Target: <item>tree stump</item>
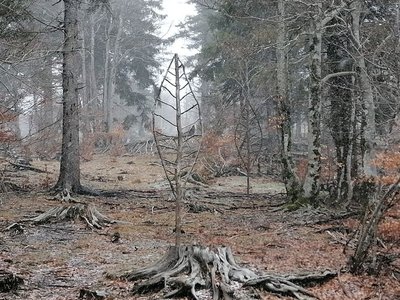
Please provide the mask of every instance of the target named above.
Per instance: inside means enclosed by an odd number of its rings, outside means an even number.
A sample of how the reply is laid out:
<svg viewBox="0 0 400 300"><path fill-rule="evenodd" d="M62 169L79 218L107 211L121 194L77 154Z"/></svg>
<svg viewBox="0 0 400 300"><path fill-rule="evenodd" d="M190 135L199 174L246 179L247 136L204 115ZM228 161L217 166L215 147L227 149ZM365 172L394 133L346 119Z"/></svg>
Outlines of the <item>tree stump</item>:
<svg viewBox="0 0 400 300"><path fill-rule="evenodd" d="M100 213L93 204L85 203L75 203L77 204L64 205L52 208L36 217L23 221L30 221L37 224L40 224L52 222L58 222L68 220L73 220L80 219L84 221L88 226L92 228L101 229L105 226L116 222L112 220Z"/></svg>
<svg viewBox="0 0 400 300"><path fill-rule="evenodd" d="M322 274L292 275L288 276L260 275L250 269L239 266L236 262L229 247L220 247L213 250L198 245L188 246L170 247L166 255L153 265L142 269L127 272L119 277L130 281L138 281L131 291L135 294L162 293L162 298L170 298L176 296L186 296L198 300L200 291L211 293L213 300L222 299L233 299L249 287L257 287L271 292L294 297L298 299L318 299L298 284L309 284L316 281L320 282L331 278L337 274L333 272L326 272Z"/></svg>

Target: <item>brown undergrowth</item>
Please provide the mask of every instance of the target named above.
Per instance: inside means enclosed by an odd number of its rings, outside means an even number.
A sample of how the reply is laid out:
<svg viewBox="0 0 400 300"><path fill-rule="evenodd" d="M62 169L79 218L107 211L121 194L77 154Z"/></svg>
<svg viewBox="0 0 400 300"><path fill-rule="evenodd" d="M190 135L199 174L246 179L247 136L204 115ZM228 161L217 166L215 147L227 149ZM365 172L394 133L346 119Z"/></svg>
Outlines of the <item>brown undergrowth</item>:
<svg viewBox="0 0 400 300"><path fill-rule="evenodd" d="M93 160L82 164L82 173L86 186L104 190L131 190L112 197L81 197L86 201L93 203L99 211L114 220L124 221L101 230L89 229L81 220L34 226L24 223L23 232L0 232L0 268L14 273L24 278L24 285L15 293L0 294L0 299L14 300L31 299L78 299L81 288L106 293L105 299L160 299L155 296L131 296L132 283L108 278L106 274L115 274L138 267L144 267L158 260L174 241L174 208L157 158L153 156L128 156L120 157L94 156ZM207 207L203 212L195 213L186 206L184 217L183 234L184 243L215 247L222 246L230 247L238 263L251 269L282 274L331 269L339 271L345 266L348 255L343 253L343 244L357 227L357 221L353 219L338 220L320 225L313 224L299 225L299 215L290 215L276 208L282 201L282 185L264 178L254 179L253 196L247 199L244 194L245 182L242 177L230 177L212 181L209 187L192 186L188 203L194 203ZM41 174L30 171L18 171L18 175L31 192L8 192L0 195L0 230L17 221L35 216L60 204L46 193L38 193L45 181L55 182L57 175L57 162L33 162L34 167L45 168L52 174ZM343 272L336 278L320 286L310 287L309 291L323 299L400 299L399 272L391 269L377 277L369 276L354 276ZM393 208L388 223L383 223L380 229L384 238L382 252L386 251L384 247L398 253L399 246L392 228L397 228L398 208ZM290 299L264 292L261 299Z"/></svg>

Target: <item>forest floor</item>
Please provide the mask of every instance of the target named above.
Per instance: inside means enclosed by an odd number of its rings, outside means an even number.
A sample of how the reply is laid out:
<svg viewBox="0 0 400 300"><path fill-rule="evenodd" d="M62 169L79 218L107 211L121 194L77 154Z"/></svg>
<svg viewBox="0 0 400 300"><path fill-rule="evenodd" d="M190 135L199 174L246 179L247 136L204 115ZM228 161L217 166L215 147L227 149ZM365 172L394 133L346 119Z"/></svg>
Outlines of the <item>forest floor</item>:
<svg viewBox="0 0 400 300"><path fill-rule="evenodd" d="M7 226L22 219L36 216L50 208L59 205L46 190L54 184L58 174L58 162L33 162L33 166L49 172L43 174L27 170L18 170L9 174L16 184L28 191L0 193L0 269L15 273L24 279L24 284L14 293L0 293L0 299L78 299L81 289L106 292L106 299L160 299L160 296L138 296L129 294L134 283L109 278L105 274L116 274L128 270L146 266L159 259L174 242L174 204L169 193L163 172L156 156L132 156L112 157L97 155L91 161L82 163L82 180L84 185L98 190L119 191L108 197L81 196L76 199L93 202L99 211L114 220L123 221L101 230L92 230L80 221L38 225L25 225L24 232L20 234L4 231ZM183 217L184 243L214 247L223 245L230 247L239 264L259 271L279 274L311 272L328 269L338 271L344 267L351 252L351 242L344 254L344 245L350 238L359 223L355 216L332 220L327 212L322 210L302 209L295 212L281 210L284 199L282 183L266 178L257 178L252 181L252 197L245 196L245 178L232 176L210 180L207 186L190 186ZM400 261L396 260L397 271L383 270L380 276L355 276L343 272L325 284L307 288L321 299L400 299ZM392 242L382 242L388 251L400 253L399 240ZM261 299L291 299L264 292ZM117 242L112 242L112 237L117 231L121 237Z"/></svg>

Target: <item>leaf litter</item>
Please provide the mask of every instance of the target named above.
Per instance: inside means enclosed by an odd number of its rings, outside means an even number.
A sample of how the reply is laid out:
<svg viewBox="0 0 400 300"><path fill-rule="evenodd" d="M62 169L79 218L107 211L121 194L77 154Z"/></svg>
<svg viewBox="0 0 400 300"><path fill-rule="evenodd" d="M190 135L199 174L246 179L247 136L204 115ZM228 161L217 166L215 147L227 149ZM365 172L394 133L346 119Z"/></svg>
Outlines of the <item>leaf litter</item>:
<svg viewBox="0 0 400 300"><path fill-rule="evenodd" d="M93 160L82 165L82 176L86 185L99 190L116 191L114 196L78 197L94 204L101 213L120 222L100 230L90 229L80 220L68 222L34 225L24 224L23 232L0 232L0 269L15 273L24 279L24 283L16 292L0 293L0 299L14 300L31 299L78 299L82 291L93 291L105 299L160 299L155 296L139 296L130 294L133 284L111 276L131 269L143 267L157 261L174 242L174 204L166 188L162 171L154 156L127 156L112 158L97 155ZM183 219L183 243L207 246L230 246L239 263L249 268L277 274L302 273L310 271L322 271L328 269L339 271L346 265L347 257L342 244L324 230L335 226L346 226L352 230L356 229L357 223L354 216L320 224L308 223L302 224L302 216L275 209L284 201L282 194L282 184L263 178L253 180L253 194L249 199L244 195L245 181L243 177L232 176L213 180L208 187L191 186ZM19 220L35 216L58 204L46 193L36 192L56 182L57 162L35 162L35 166L48 170L53 174L41 174L29 171L22 171L25 186L33 192L10 192L2 194L0 204L1 209L0 228L2 229ZM400 299L399 274L384 271L380 277L354 275L339 272L339 276L324 284L307 288L322 299ZM265 292L261 292L262 299L291 299ZM209 208L199 212L191 212L189 203ZM398 250L399 242L387 245ZM119 240L113 241L116 232ZM343 238L350 238L350 234L345 234ZM122 172L123 180L117 178ZM210 296L205 294L204 299Z"/></svg>

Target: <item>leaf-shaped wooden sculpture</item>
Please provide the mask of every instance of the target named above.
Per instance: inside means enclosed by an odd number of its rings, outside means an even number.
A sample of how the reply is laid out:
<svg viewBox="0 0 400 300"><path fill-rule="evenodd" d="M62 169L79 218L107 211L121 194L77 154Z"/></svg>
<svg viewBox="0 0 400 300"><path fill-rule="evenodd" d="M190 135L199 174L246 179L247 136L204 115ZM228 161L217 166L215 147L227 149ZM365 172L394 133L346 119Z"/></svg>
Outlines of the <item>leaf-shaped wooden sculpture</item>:
<svg viewBox="0 0 400 300"><path fill-rule="evenodd" d="M201 144L202 128L200 108L199 104L192 89L186 74L185 69L177 54L175 54L161 83L155 102L155 106L153 114L153 132L159 156L171 189L176 201L176 222L175 226L176 238L176 246L180 246L181 222L181 206L184 195L184 191L187 180L190 176L197 159Z"/></svg>

